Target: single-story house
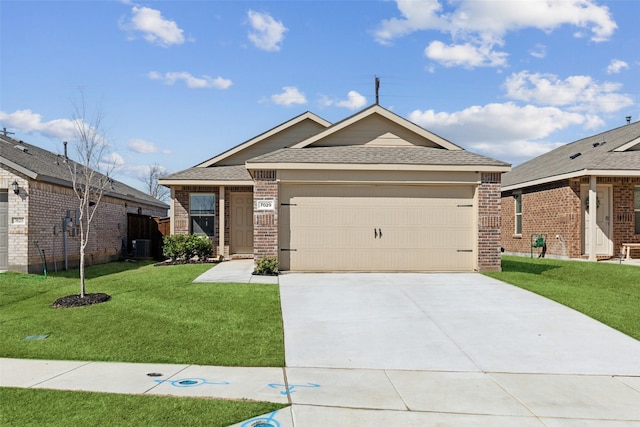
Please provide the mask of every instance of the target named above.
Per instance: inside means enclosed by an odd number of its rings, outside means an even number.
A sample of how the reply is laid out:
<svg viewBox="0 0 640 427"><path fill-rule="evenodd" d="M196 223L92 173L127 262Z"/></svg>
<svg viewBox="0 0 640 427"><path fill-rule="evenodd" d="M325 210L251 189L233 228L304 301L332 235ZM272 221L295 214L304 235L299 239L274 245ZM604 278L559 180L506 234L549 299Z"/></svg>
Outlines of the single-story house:
<svg viewBox="0 0 640 427"><path fill-rule="evenodd" d="M41 273L47 265L49 270L77 267L79 259L78 207L79 203L73 190L67 155L59 155L11 137L0 133L0 271L8 270L20 272ZM128 225L135 219L167 216L168 205L134 188L115 180L111 180L98 206L92 226L89 243L85 251L87 264L107 262L127 255L127 247L131 244L128 234Z"/></svg>
<svg viewBox="0 0 640 427"><path fill-rule="evenodd" d="M225 257L277 257L281 271L486 271L500 269L500 175L510 169L509 164L472 153L376 104L333 125L309 111L189 169L165 177L158 182L171 188L171 234L195 233L210 236L218 255Z"/></svg>
<svg viewBox="0 0 640 427"><path fill-rule="evenodd" d="M524 163L502 176L502 201L503 225L502 242L505 252L531 256L531 242L541 236L545 239L547 256L563 258L586 258L593 260L620 255L624 243L640 243L640 122L635 122L567 144ZM533 253L538 254L542 248L534 248Z"/></svg>

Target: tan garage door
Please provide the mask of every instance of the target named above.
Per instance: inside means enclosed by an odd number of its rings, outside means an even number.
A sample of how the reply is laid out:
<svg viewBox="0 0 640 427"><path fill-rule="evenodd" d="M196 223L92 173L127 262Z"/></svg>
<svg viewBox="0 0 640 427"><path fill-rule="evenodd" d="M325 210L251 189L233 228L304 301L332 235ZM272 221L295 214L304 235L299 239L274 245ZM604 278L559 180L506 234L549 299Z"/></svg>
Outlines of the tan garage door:
<svg viewBox="0 0 640 427"><path fill-rule="evenodd" d="M475 266L475 239L473 216L474 186L320 185L282 184L280 192L280 265L282 270L303 271L472 271Z"/></svg>

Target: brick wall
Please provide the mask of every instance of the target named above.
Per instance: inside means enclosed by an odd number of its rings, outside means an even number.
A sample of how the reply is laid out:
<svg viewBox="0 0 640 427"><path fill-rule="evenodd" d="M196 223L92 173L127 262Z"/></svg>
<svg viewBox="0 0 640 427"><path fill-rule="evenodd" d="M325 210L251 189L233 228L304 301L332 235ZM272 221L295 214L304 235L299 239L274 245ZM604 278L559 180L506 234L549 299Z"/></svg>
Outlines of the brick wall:
<svg viewBox="0 0 640 427"><path fill-rule="evenodd" d="M578 180L566 180L522 190L522 235L516 235L514 222L515 210L514 192L504 192L502 198L503 228L502 245L506 252L527 255L531 254L531 235L546 234L547 240L547 254L552 257L565 258L580 258L583 254L583 209L580 197L580 186L590 183L586 177ZM613 255L617 255L623 242L640 242L640 235L634 235L634 187L640 184L640 178L610 177L597 178L597 185L612 185L612 211L613 229L612 236L614 251ZM538 255L541 249L533 248L534 256Z"/></svg>
<svg viewBox="0 0 640 427"><path fill-rule="evenodd" d="M218 210L219 194L220 187L216 186L184 186L180 187L176 187L174 191L175 196L174 201L173 217L174 225L174 234L190 234L189 205L190 193L212 193L216 195L215 236L210 239L214 247L214 257L222 255L227 259L230 255L229 243L230 241L230 217L231 213L230 198L230 193L235 192L253 192L252 186L225 186L225 194L224 223L225 227L224 232L224 253L220 254L219 245L219 214Z"/></svg>
<svg viewBox="0 0 640 427"><path fill-rule="evenodd" d="M500 193L501 173L481 173L481 182L478 188L478 265L479 271L501 271L500 247L501 243L501 202Z"/></svg>
<svg viewBox="0 0 640 427"><path fill-rule="evenodd" d="M276 180L276 171L272 170L260 170L254 172L254 260L258 260L264 257L273 257L278 258L278 184ZM271 200L275 200L275 210L257 210L255 202L259 200Z"/></svg>
<svg viewBox="0 0 640 427"><path fill-rule="evenodd" d="M9 190L9 268L14 271L33 273L41 273L43 269L42 261L35 242L36 240L46 259L47 270L51 271L64 269L65 262L65 236L62 230L63 219L69 209L72 218L78 206L78 200L71 188L30 180L10 169L0 169L0 187L9 178L9 183L16 179L21 187L18 196ZM143 215L156 216L165 216L167 211L150 205L104 196L99 203L96 215L92 221L88 244L85 250L86 265L108 262L119 258L123 247L127 240L127 213L137 213L139 207ZM69 268L78 267L80 238L78 227L74 233L70 227L66 234L66 257Z"/></svg>

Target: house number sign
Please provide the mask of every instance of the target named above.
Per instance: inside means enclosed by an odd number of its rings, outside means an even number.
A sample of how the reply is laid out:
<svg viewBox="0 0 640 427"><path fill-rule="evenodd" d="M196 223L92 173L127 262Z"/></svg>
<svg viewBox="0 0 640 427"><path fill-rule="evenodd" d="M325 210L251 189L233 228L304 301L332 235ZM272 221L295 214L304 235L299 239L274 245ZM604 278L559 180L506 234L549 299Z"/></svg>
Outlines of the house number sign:
<svg viewBox="0 0 640 427"><path fill-rule="evenodd" d="M266 200L257 200L256 203L256 209L259 210L275 210L275 200L273 199L270 199Z"/></svg>

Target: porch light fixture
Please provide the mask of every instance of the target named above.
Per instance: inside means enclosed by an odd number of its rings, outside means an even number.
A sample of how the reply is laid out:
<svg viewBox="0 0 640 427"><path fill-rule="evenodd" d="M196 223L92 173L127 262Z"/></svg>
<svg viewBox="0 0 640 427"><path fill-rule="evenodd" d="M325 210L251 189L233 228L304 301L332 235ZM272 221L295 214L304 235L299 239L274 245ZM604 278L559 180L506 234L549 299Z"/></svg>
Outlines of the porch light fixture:
<svg viewBox="0 0 640 427"><path fill-rule="evenodd" d="M19 194L19 185L17 181L18 180L14 180L11 184L12 189L13 191L16 195Z"/></svg>

